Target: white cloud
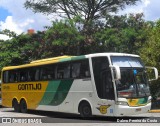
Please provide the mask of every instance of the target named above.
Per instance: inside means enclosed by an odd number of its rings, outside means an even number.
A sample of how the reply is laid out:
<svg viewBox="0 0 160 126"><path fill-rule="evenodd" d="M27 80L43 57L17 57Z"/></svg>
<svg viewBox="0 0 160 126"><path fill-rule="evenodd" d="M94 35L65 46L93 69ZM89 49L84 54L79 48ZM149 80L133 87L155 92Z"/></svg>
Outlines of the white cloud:
<svg viewBox="0 0 160 126"><path fill-rule="evenodd" d="M23 32L22 29L20 29L19 25L15 22L13 21L13 17L12 16L8 16L5 21L6 22L0 22L0 28L1 30L10 29L8 30L13 31L17 33L18 34L19 34Z"/></svg>
<svg viewBox="0 0 160 126"><path fill-rule="evenodd" d="M145 8L145 12L146 18L147 20L151 20L156 21L154 20L160 19L160 8L159 10L160 1L158 0L150 0L150 4L147 4L149 5Z"/></svg>
<svg viewBox="0 0 160 126"><path fill-rule="evenodd" d="M134 5L130 6L126 6L126 9L122 11L120 11L120 14L124 14L135 13L143 13L146 6L147 7L149 3L150 5L150 0L142 0L138 2L137 1L136 5L132 6Z"/></svg>
<svg viewBox="0 0 160 126"><path fill-rule="evenodd" d="M8 29L17 33L18 34L23 33L21 32L26 32L27 30L31 28L37 30L44 30L44 26L46 26L51 25L51 21L49 21L48 17L39 13L37 14L34 13L30 10L26 10L24 7L24 2L27 0L0 0L0 7L2 7L12 14L11 16L8 16L4 22L0 21L0 30Z"/></svg>
<svg viewBox="0 0 160 126"><path fill-rule="evenodd" d="M10 39L8 36L0 34L0 40L6 40Z"/></svg>
<svg viewBox="0 0 160 126"><path fill-rule="evenodd" d="M142 2L146 8L150 3L150 0L142 0Z"/></svg>
<svg viewBox="0 0 160 126"><path fill-rule="evenodd" d="M119 14L123 14L134 13L144 13L145 19L146 20L150 20L154 21L158 19L160 19L160 11L159 7L160 3L160 0L141 0L141 2L137 2L136 6L130 6L126 7L126 9L122 11L121 10Z"/></svg>
<svg viewBox="0 0 160 126"><path fill-rule="evenodd" d="M27 25L35 23L35 20L31 19L26 19L26 21L21 23L20 25L19 23L19 27L23 28L24 27L29 26Z"/></svg>

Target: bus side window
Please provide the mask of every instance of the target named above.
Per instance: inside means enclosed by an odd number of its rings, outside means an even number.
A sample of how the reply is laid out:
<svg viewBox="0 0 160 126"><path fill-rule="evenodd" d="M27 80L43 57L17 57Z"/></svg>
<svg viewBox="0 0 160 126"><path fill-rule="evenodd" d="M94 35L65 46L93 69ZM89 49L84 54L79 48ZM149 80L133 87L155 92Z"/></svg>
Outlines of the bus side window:
<svg viewBox="0 0 160 126"><path fill-rule="evenodd" d="M55 73L56 65L47 65L49 66L45 65L47 66L42 66L41 69L40 76L40 80L51 80L55 79Z"/></svg>
<svg viewBox="0 0 160 126"><path fill-rule="evenodd" d="M31 81L35 81L39 80L39 68L30 68L28 71L28 79L26 80Z"/></svg>
<svg viewBox="0 0 160 126"><path fill-rule="evenodd" d="M79 62L73 62L72 65L72 75L71 73L72 77L73 78L79 78L80 76L80 69L81 63Z"/></svg>
<svg viewBox="0 0 160 126"><path fill-rule="evenodd" d="M80 75L83 79L84 78L90 77L90 73L89 64L89 60L83 60L81 63L80 71Z"/></svg>
<svg viewBox="0 0 160 126"><path fill-rule="evenodd" d="M35 76L35 81L38 81L40 78L39 79L40 75L40 69L36 69L35 74L34 78Z"/></svg>
<svg viewBox="0 0 160 126"><path fill-rule="evenodd" d="M88 59L86 60L82 60L76 61L72 63L72 68L71 66L72 70L72 74L71 72L72 78L86 78L90 77L89 61Z"/></svg>
<svg viewBox="0 0 160 126"><path fill-rule="evenodd" d="M70 65L69 64L65 67L64 72L64 79L66 79L70 78Z"/></svg>
<svg viewBox="0 0 160 126"><path fill-rule="evenodd" d="M23 82L28 80L27 77L28 70L26 69L21 69L20 72L20 82Z"/></svg>
<svg viewBox="0 0 160 126"><path fill-rule="evenodd" d="M9 82L12 83L16 81L15 72L13 71L9 71Z"/></svg>
<svg viewBox="0 0 160 126"><path fill-rule="evenodd" d="M9 81L9 71L4 71L3 74L3 83L8 83Z"/></svg>
<svg viewBox="0 0 160 126"><path fill-rule="evenodd" d="M57 71L57 79L69 79L70 77L70 64L68 63L60 63L62 64L58 64Z"/></svg>

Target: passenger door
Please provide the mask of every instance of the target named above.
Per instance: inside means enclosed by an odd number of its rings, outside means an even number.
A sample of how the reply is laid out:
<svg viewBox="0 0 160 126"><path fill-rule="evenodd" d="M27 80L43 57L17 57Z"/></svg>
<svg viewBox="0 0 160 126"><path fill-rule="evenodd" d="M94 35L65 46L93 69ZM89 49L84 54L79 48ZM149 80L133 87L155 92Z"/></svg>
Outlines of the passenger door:
<svg viewBox="0 0 160 126"><path fill-rule="evenodd" d="M107 114L112 115L113 115L114 103L115 103L114 99L115 101L114 88L112 80L111 71L111 70L109 66L109 62L107 57L103 56L104 57L93 57L92 60L93 72L95 83L97 94L99 98L99 103L97 103L105 106L109 106L108 107L107 111L108 110Z"/></svg>

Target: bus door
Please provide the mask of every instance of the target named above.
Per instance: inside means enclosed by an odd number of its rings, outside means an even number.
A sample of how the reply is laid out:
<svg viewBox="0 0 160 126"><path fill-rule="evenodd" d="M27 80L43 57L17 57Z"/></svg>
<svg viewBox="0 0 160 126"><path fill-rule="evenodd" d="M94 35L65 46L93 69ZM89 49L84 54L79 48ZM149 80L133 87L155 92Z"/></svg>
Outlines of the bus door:
<svg viewBox="0 0 160 126"><path fill-rule="evenodd" d="M113 115L113 111L115 102L114 99L115 101L114 88L112 80L111 71L111 70L109 66L108 58L106 57L93 57L92 60L93 71L95 83L97 94L100 99L98 104L102 105L103 106L107 106L108 110L106 110L107 114L109 113L109 115Z"/></svg>

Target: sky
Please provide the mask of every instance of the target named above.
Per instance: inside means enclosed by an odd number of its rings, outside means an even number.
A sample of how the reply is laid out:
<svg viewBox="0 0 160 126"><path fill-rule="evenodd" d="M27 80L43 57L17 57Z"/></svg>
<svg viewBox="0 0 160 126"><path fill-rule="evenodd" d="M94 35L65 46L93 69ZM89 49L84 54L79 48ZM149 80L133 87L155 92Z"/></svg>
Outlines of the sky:
<svg viewBox="0 0 160 126"><path fill-rule="evenodd" d="M8 29L11 31L13 31L18 34L25 33L26 33L28 29L35 29L35 31L42 31L44 30L44 26L49 26L53 23L50 21L55 19L55 17L47 16L40 13L33 13L32 10L27 10L24 8L24 4L25 0L0 0L0 31L5 30L3 29ZM135 13L139 13L143 12L145 16L145 20L150 20L155 21L160 18L160 11L159 7L160 3L160 0L141 0L141 2L137 2L136 6L129 6L124 10L119 12L120 14ZM0 39L4 39L5 40L9 38L3 35L0 35Z"/></svg>

